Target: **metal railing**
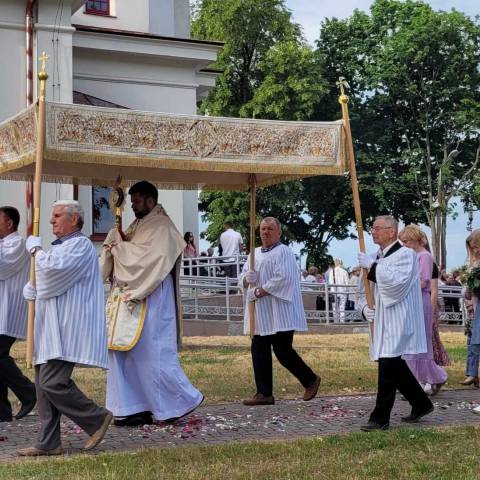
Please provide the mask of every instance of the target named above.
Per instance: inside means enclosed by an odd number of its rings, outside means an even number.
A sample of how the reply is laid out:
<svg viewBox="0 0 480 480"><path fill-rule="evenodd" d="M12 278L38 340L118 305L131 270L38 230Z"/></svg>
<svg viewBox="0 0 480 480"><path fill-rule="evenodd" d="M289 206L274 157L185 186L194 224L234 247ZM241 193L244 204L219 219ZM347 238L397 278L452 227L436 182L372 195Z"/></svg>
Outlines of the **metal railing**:
<svg viewBox="0 0 480 480"><path fill-rule="evenodd" d="M235 255L233 256L214 256L210 257L206 256L194 257L183 257L182 259L181 274L185 276L202 277L224 278L230 275L236 277L240 273L243 266L247 260L247 255ZM235 275L232 274L236 271Z"/></svg>
<svg viewBox="0 0 480 480"><path fill-rule="evenodd" d="M227 320L241 320L243 316L243 303L242 288L238 283L237 278L233 278L221 276L203 276L183 275L180 280L183 311L186 318L205 319L214 319L223 318ZM304 303L306 316L309 323L343 323L354 322L360 324L365 323L360 313L351 302L358 302L355 286L324 284L301 282L301 291ZM467 317L462 298L462 287L442 286L439 290L439 298L448 305L447 309L443 308L439 311L440 322L458 324L463 325ZM458 308L453 301L445 302L447 298L458 302ZM234 261L230 264L238 265Z"/></svg>

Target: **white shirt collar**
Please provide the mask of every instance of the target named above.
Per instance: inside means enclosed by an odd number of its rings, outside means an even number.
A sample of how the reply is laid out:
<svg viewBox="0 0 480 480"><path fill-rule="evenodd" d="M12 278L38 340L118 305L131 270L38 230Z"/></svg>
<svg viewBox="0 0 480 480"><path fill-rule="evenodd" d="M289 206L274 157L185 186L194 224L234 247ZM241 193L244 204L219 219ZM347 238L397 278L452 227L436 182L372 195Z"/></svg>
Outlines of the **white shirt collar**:
<svg viewBox="0 0 480 480"><path fill-rule="evenodd" d="M394 242L388 245L388 246L381 250L384 257L396 242L397 244L397 240L394 241Z"/></svg>
<svg viewBox="0 0 480 480"><path fill-rule="evenodd" d="M17 236L19 235L18 231L15 231L13 232L2 239L0 239L0 241L5 241L11 239L12 239Z"/></svg>

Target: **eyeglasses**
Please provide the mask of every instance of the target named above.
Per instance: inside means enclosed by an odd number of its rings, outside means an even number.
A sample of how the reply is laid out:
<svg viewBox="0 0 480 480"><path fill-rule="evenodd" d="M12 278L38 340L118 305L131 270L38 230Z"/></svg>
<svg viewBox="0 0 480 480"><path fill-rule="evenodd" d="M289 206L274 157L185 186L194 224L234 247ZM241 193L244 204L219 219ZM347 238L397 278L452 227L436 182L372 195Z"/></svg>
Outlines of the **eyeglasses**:
<svg viewBox="0 0 480 480"><path fill-rule="evenodd" d="M370 228L370 231L376 231L380 230L394 228L392 227L384 227L374 226Z"/></svg>

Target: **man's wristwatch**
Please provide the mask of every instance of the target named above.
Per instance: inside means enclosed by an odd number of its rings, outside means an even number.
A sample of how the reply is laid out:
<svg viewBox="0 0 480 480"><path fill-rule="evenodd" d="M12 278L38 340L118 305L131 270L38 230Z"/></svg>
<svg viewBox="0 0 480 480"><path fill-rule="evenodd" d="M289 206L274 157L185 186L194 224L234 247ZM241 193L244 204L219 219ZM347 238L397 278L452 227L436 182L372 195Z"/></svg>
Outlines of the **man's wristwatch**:
<svg viewBox="0 0 480 480"><path fill-rule="evenodd" d="M260 287L256 287L258 288L255 288L254 293L255 297L258 298L259 298L260 292Z"/></svg>

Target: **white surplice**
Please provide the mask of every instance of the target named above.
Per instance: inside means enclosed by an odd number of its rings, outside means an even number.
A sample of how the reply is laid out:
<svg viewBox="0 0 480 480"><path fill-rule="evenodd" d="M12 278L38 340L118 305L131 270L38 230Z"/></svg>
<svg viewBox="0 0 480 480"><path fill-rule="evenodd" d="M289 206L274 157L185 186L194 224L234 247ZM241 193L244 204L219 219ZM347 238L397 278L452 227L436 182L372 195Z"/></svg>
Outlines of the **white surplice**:
<svg viewBox="0 0 480 480"><path fill-rule="evenodd" d="M255 302L255 334L263 336L270 335L283 331L307 331L307 326L300 286L300 272L294 254L290 248L285 245L281 244L266 252L262 252L260 247L255 249L255 270L257 274L257 285L267 291L270 295L259 298ZM244 333L249 334L249 303L245 297L244 320ZM250 262L249 257L243 268L242 273L239 278L239 282L243 286L243 279L249 268Z"/></svg>
<svg viewBox="0 0 480 480"><path fill-rule="evenodd" d="M141 337L133 349L125 352L109 350L109 370L107 376L107 390L106 407L116 416L126 416L150 410L156 420L164 420L182 416L195 409L203 401L203 396L188 380L180 365L177 352L176 317L172 276L168 275L160 285L147 299L147 310Z"/></svg>
<svg viewBox="0 0 480 480"><path fill-rule="evenodd" d="M35 323L35 347L34 364L41 364L53 359L61 360L85 366L107 367L107 344L104 299L104 290L99 268L97 253L90 240L80 233L60 244L52 246L48 252L40 250L35 255L37 293Z"/></svg>
<svg viewBox="0 0 480 480"><path fill-rule="evenodd" d="M16 232L14 232L0 240L0 335L5 335L23 340L26 336L27 316L27 303L24 298L22 293L24 285L28 282L30 261L30 256L26 250L25 245L25 240Z"/></svg>
<svg viewBox="0 0 480 480"><path fill-rule="evenodd" d="M374 294L375 304L374 338L370 345L370 357L374 360L381 358L397 357L406 354L425 353L427 350L420 282L415 251L405 247L402 247L387 257L378 259L376 269L376 283L370 282ZM359 283L359 308L363 309L366 304L364 293L364 283L362 274ZM376 257L375 253L372 258Z"/></svg>

